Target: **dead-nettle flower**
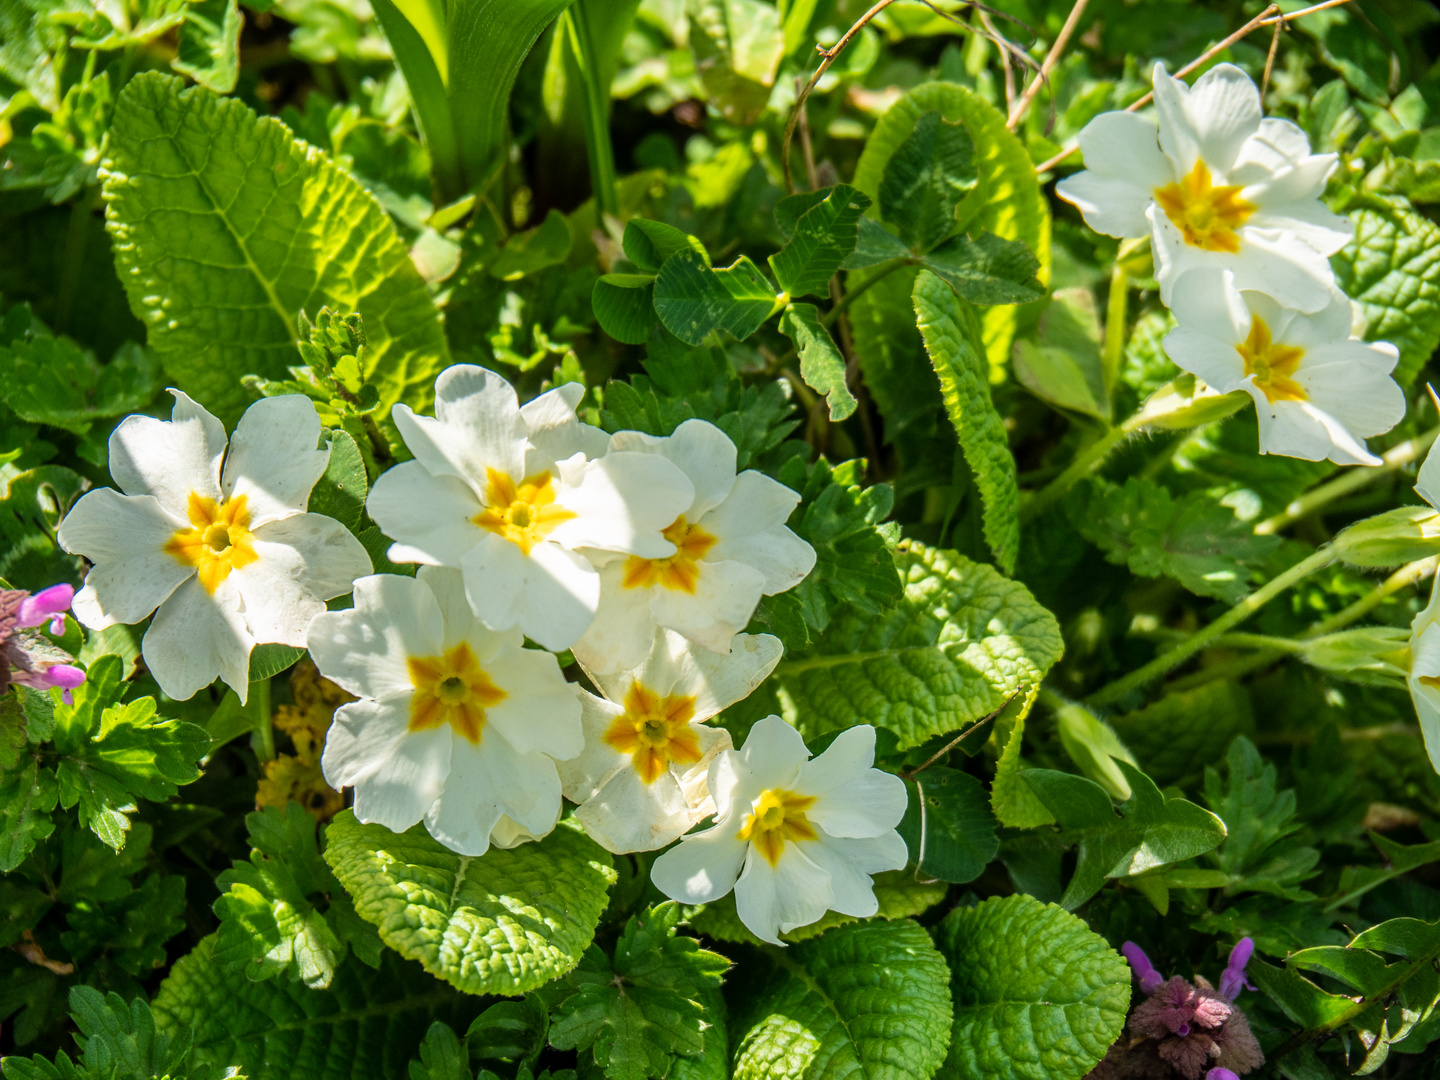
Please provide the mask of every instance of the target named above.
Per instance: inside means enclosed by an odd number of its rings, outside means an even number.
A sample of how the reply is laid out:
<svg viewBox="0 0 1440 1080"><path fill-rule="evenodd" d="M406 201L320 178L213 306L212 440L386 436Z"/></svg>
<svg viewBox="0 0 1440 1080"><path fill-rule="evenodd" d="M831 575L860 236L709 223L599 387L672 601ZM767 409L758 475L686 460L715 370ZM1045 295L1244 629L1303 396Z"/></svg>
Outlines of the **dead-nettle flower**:
<svg viewBox="0 0 1440 1080"><path fill-rule="evenodd" d="M59 636L64 630L64 620L74 594L73 586L63 584L53 586L33 595L23 590L0 590L0 693L13 684L28 686L35 690L60 689L66 704L73 704L72 691L86 680L84 671L68 662L69 656L47 642L37 634L26 632L47 623L50 634Z"/></svg>
<svg viewBox="0 0 1440 1080"><path fill-rule="evenodd" d="M1166 981L1137 944L1126 941L1121 950L1130 964L1144 999L1132 1010L1128 1024L1129 1039L1116 1042L1087 1080L1166 1080L1173 1077L1194 1080L1235 1080L1263 1064L1264 1056L1244 1013L1233 1004L1242 989L1250 988L1243 972L1255 946L1249 937L1235 945L1217 989L1197 975L1193 983L1175 975Z"/></svg>

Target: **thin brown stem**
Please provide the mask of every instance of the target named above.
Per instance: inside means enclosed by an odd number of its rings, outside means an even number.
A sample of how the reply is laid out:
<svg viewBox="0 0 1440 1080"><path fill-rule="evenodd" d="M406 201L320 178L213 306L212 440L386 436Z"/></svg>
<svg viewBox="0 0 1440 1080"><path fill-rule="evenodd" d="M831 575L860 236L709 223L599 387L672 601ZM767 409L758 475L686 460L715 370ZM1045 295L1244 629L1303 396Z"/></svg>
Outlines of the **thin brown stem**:
<svg viewBox="0 0 1440 1080"><path fill-rule="evenodd" d="M1013 131L1017 127L1042 86L1048 84L1050 73L1061 57L1088 4L1088 0L1076 0L1067 18L1040 67L1039 71L1010 111L1006 126Z"/></svg>
<svg viewBox="0 0 1440 1080"><path fill-rule="evenodd" d="M1009 697L1001 706L964 729L957 736L915 768L901 772L899 776L905 780L911 780L930 767L953 750L971 734L982 726L998 717L1021 694L1017 692Z"/></svg>
<svg viewBox="0 0 1440 1080"><path fill-rule="evenodd" d="M808 121L808 109L800 109L799 114L799 122L798 126L802 155L806 171L807 182L811 191L816 191L819 187L818 174L814 157L810 129ZM797 76L796 82L797 92L803 85Z"/></svg>
<svg viewBox="0 0 1440 1080"><path fill-rule="evenodd" d="M1003 78L1007 116L1014 110L1016 102L1016 83L1014 75L1014 68L1008 55L1002 46L1000 50L1003 72ZM988 13L981 11L977 15L982 26L993 39L998 39L1000 35Z"/></svg>
<svg viewBox="0 0 1440 1080"><path fill-rule="evenodd" d="M1260 94L1262 106L1267 92L1278 50L1278 45L1282 31L1285 27L1285 22L1275 22L1274 28L1261 83Z"/></svg>

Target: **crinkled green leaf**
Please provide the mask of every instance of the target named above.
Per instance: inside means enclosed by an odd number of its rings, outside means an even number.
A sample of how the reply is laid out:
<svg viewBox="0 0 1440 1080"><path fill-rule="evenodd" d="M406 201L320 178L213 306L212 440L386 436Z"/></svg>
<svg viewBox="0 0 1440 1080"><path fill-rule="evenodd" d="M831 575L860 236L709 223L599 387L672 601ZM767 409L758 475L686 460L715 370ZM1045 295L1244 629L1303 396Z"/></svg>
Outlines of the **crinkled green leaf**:
<svg viewBox="0 0 1440 1080"><path fill-rule="evenodd" d="M989 898L976 906L955 908L936 930L936 942L950 966L954 1011L954 1031L943 1077L991 1077L1001 1080L1079 1080L1096 1064L1122 1032L1131 995L1131 974L1125 960L1079 919L1060 908L1024 895Z"/></svg>
<svg viewBox="0 0 1440 1080"><path fill-rule="evenodd" d="M0 350L0 398L21 420L61 427L83 435L95 421L141 410L152 401L160 388L161 374L153 352L132 342L122 346L110 363L103 365L69 338L29 337Z"/></svg>
<svg viewBox="0 0 1440 1080"><path fill-rule="evenodd" d="M680 906L672 901L648 909L628 920L614 950L613 960L595 945L588 949L579 966L565 978L565 987L572 992L558 1003L549 1034L550 1045L561 1050L593 1051L593 1060L611 1080L644 1080L668 1075L674 1055L695 1056L702 1053L707 1036L701 990L717 988L730 962L719 954L701 949L695 940L674 933L680 917Z"/></svg>
<svg viewBox="0 0 1440 1080"><path fill-rule="evenodd" d="M998 852L997 823L991 808L989 795L981 781L967 773L935 765L906 782L909 798L905 815L897 828L906 843L919 874L949 882L964 883L976 879Z"/></svg>
<svg viewBox="0 0 1440 1080"><path fill-rule="evenodd" d="M1102 786L1085 778L1053 770L1031 769L1019 773L1060 825L1059 841L1077 846L1076 868L1059 904L1071 911L1093 896L1108 878L1125 877L1210 852L1226 838L1226 826L1219 817L1182 798L1164 795L1145 774L1125 761L1115 762L1132 789L1132 797L1117 810Z"/></svg>
<svg viewBox="0 0 1440 1080"><path fill-rule="evenodd" d="M1133 477L1120 486L1093 479L1072 498L1069 518L1078 532L1101 548L1112 563L1127 563L1135 574L1172 577L1194 593L1236 603L1250 592L1250 569L1278 546L1278 537L1255 535L1252 525L1237 519L1234 512L1205 491L1195 491L1177 498L1155 481Z"/></svg>
<svg viewBox="0 0 1440 1080"><path fill-rule="evenodd" d="M385 409L402 399L418 409L429 405L434 376L449 360L437 310L387 215L365 190L321 152L296 141L278 120L258 117L243 103L153 72L133 78L119 97L110 138L104 188L117 268L136 314L147 324L151 346L175 383L225 419L234 419L249 401L238 381L244 373L282 379L295 355L297 313L324 305L363 316L367 338L365 379L376 386Z"/></svg>
<svg viewBox="0 0 1440 1080"><path fill-rule="evenodd" d="M654 305L659 319L670 332L688 345L701 346L713 332L722 331L742 340L756 331L776 309L775 289L750 259L742 255L729 267L713 269L693 250L683 250L669 257L661 267L654 284Z"/></svg>
<svg viewBox="0 0 1440 1080"><path fill-rule="evenodd" d="M473 1007L472 1001L388 951L376 971L352 961L341 966L328 990L320 993L286 980L253 981L213 960L214 937L207 937L172 967L151 1004L158 1030L169 1035L193 1027L194 1059L223 1069L235 1065L248 1080L407 1080L409 1060L414 1057L430 1024L438 1020L455 1027L462 1026Z"/></svg>
<svg viewBox="0 0 1440 1080"><path fill-rule="evenodd" d="M799 356L801 375L807 385L826 398L831 421L845 420L854 412L857 403L846 382L846 361L824 324L815 305L803 303L790 303L780 321L779 329L794 342Z"/></svg>
<svg viewBox="0 0 1440 1080"><path fill-rule="evenodd" d="M831 1080L862 1075L870 1080L929 1080L942 1061L950 1038L951 1001L946 964L923 929L909 919L838 927L813 940L756 955L731 1023L739 1035L733 1070L734 1080Z"/></svg>
<svg viewBox="0 0 1440 1080"><path fill-rule="evenodd" d="M811 204L794 222L785 246L768 260L781 288L793 297L812 295L826 296L829 281L856 246L858 222L870 203L869 198L847 185L841 184L823 191L823 198L815 199L822 191L807 193ZM777 221L782 217L777 207Z"/></svg>
<svg viewBox="0 0 1440 1080"><path fill-rule="evenodd" d="M957 232L956 210L976 186L975 145L964 125L946 120L937 109L921 114L910 133L897 145L885 165L878 189L878 207L881 218L897 227L901 241L919 255L930 251Z"/></svg>
<svg viewBox="0 0 1440 1080"><path fill-rule="evenodd" d="M418 825L402 835L380 826L359 824L351 811L344 811L327 827L325 859L353 899L357 914L376 925L385 944L466 993L520 994L537 987L574 968L591 940L615 876L609 855L575 828L562 823L545 840L508 850L493 848L481 857L461 856L447 849Z"/></svg>
<svg viewBox="0 0 1440 1080"><path fill-rule="evenodd" d="M1019 548L1019 502L1014 455L1010 451L1005 427L991 397L988 368L980 336L980 325L967 302L957 297L940 278L924 270L916 277L913 298L917 321L930 359L940 380L944 404L976 482L984 507L983 519L985 538L999 565L1008 572L1013 571Z"/></svg>
<svg viewBox="0 0 1440 1080"><path fill-rule="evenodd" d="M904 587L904 598L874 615L850 608L838 615L815 646L800 656L788 656L775 671L786 717L808 737L866 722L894 732L900 749L917 746L934 736L955 731L1001 707L1013 696L1037 685L1062 652L1062 640L1055 618L1036 602L1024 586L958 554L907 543L894 556Z"/></svg>

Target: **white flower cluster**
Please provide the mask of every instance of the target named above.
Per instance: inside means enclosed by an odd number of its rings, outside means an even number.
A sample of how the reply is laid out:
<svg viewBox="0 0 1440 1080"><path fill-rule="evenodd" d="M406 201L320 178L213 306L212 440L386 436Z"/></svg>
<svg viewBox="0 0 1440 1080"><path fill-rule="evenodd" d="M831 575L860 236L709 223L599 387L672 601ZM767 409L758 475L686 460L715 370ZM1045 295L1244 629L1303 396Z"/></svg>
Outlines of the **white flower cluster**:
<svg viewBox="0 0 1440 1080"><path fill-rule="evenodd" d="M895 830L907 802L902 781L874 767L874 728L852 728L813 762L799 734L778 716L761 720L738 753L725 730L705 723L755 689L781 659L779 639L742 633L762 596L792 588L814 567L815 552L784 525L800 496L760 472L737 472L737 448L715 425L692 419L664 439L627 431L609 437L574 414L584 388L565 384L523 406L504 378L464 364L439 375L434 418L397 406L392 417L413 458L378 478L366 508L392 544L391 561L421 564L415 577L375 574L361 544L338 522L305 509L328 460L315 407L301 395L264 399L247 410L228 445L220 421L178 391L171 421L132 416L110 438L110 469L120 491L101 489L82 498L59 528L61 544L94 563L73 610L92 629L154 616L143 640L144 662L167 695L186 699L219 677L245 699L251 648L267 641L307 647L323 675L359 698L336 711L321 763L332 787L353 787L355 816L401 832L419 823L450 849L472 856L545 836L561 818L562 795L578 805L575 816L597 842L616 853L664 848L712 815L718 822L656 860L653 880L668 896L702 904L734 890L745 925L768 942L832 909L862 917L878 910L870 874L906 864L906 847ZM570 649L601 696L567 682L554 652ZM353 607L329 612L324 601L353 592Z"/></svg>
<svg viewBox="0 0 1440 1080"><path fill-rule="evenodd" d="M1305 132L1289 121L1262 117L1259 91L1243 70L1226 63L1211 69L1191 88L1156 64L1153 75L1155 120L1117 111L1097 116L1078 136L1087 169L1058 183L1056 192L1076 206L1097 232L1123 238L1151 238L1161 299L1179 322L1163 344L1171 360L1221 394L1245 389L1256 402L1261 452L1348 464L1380 465L1363 440L1388 430L1405 415L1405 395L1390 376L1399 354L1389 343L1367 343L1352 336L1352 304L1336 284L1328 259L1350 239L1351 225L1325 208L1319 199L1337 162L1336 154L1312 154Z"/></svg>

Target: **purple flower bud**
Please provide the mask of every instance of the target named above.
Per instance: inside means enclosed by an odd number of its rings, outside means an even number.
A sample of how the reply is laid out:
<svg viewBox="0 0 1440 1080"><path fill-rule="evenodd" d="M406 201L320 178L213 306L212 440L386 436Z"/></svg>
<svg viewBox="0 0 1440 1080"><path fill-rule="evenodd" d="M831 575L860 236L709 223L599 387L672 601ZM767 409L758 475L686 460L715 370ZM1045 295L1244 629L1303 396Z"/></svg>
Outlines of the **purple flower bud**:
<svg viewBox="0 0 1440 1080"><path fill-rule="evenodd" d="M60 688L65 705L73 705L73 690L85 682L87 676L83 670L72 665L60 663L49 665L31 672L11 672L11 681L27 685L36 690Z"/></svg>
<svg viewBox="0 0 1440 1080"><path fill-rule="evenodd" d="M1137 944L1127 941L1122 946L1120 950L1128 961L1143 993L1151 994L1164 983L1164 978L1151 963L1145 953Z"/></svg>
<svg viewBox="0 0 1440 1080"><path fill-rule="evenodd" d="M1229 1069L1221 1067L1216 1067L1208 1071L1206 1075L1206 1080L1239 1080L1238 1075Z"/></svg>
<svg viewBox="0 0 1440 1080"><path fill-rule="evenodd" d="M1235 1001L1242 989L1255 989L1245 977L1245 968L1254 950L1254 941L1249 937L1245 937L1235 946L1230 955L1227 967L1222 974L1219 984L1219 993L1228 1001Z"/></svg>
<svg viewBox="0 0 1440 1080"><path fill-rule="evenodd" d="M57 636L64 633L65 613L69 610L75 591L72 585L61 583L27 597L20 603L17 626L21 628L35 627L48 620L50 633Z"/></svg>

